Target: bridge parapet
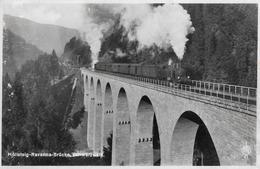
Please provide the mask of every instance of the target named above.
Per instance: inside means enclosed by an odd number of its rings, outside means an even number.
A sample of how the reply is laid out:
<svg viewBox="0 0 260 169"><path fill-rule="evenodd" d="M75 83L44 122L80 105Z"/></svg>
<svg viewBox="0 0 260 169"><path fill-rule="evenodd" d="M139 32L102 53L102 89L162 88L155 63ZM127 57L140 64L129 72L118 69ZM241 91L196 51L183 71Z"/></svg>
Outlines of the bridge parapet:
<svg viewBox="0 0 260 169"><path fill-rule="evenodd" d="M241 98L245 100L243 101L250 105L249 101L255 101L253 102L255 105L256 99L256 95L257 91L256 88L251 87L247 87L243 86L235 85L220 83L216 83L204 81L192 80L192 85L205 90L208 90L213 93L214 92L218 94L221 93L224 98L227 97L231 100L235 97L239 99L235 101L242 102L242 100L238 100Z"/></svg>

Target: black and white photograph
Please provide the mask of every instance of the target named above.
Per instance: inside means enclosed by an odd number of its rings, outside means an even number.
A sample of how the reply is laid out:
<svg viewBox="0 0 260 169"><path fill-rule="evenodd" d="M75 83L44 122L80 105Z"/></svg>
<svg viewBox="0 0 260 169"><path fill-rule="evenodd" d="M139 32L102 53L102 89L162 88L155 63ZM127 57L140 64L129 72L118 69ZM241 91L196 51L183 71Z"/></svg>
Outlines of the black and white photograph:
<svg viewBox="0 0 260 169"><path fill-rule="evenodd" d="M1 166L159 166L222 166L257 167L258 142L257 119L257 102L258 38L258 2L227 1L208 2L150 1L111 1L106 2L61 0L50 1L36 0L2 0L1 5L1 23L2 27L1 40L2 51L1 88Z"/></svg>

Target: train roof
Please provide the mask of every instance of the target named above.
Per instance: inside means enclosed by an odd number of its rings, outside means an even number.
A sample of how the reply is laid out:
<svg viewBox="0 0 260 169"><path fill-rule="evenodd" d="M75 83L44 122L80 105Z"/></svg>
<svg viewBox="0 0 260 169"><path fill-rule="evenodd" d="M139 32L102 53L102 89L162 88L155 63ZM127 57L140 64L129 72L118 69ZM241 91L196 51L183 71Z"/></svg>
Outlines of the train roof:
<svg viewBox="0 0 260 169"><path fill-rule="evenodd" d="M113 65L141 65L143 64L131 63L114 63L102 62L98 62L95 64L100 64Z"/></svg>
<svg viewBox="0 0 260 169"><path fill-rule="evenodd" d="M130 65L145 66L166 66L169 64L167 62L158 64L145 64L144 62L140 63L116 63L102 62L97 62L96 64L111 65ZM180 62L176 62L179 64L180 64Z"/></svg>

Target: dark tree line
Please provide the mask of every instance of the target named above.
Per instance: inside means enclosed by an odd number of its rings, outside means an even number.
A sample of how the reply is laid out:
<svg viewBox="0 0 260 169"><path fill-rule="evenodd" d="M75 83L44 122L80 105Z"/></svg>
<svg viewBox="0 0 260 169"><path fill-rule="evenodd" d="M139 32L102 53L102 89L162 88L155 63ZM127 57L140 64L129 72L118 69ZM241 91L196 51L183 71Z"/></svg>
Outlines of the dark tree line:
<svg viewBox="0 0 260 169"><path fill-rule="evenodd" d="M187 44L187 49L182 62L184 67L190 71L196 79L200 79L212 81L216 80L220 82L256 87L256 83L257 77L256 73L257 69L256 65L257 57L257 5L253 4L248 5L244 4L203 4L191 5L185 4L184 6L190 14L194 26L196 30L193 34L188 37L189 41Z"/></svg>

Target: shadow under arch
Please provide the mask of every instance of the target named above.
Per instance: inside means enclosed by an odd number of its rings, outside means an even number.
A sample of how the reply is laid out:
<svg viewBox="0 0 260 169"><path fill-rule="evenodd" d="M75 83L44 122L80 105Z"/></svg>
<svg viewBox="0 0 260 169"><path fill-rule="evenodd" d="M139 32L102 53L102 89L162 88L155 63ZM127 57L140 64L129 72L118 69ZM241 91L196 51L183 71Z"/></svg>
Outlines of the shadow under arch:
<svg viewBox="0 0 260 169"><path fill-rule="evenodd" d="M113 106L113 99L112 90L109 82L108 82L105 87L104 104L104 112L103 117L104 115L103 122L103 137L102 144L100 144L104 147L101 147L103 151L104 155L104 160L107 166L108 165L112 165L112 152L113 134L113 113L114 115Z"/></svg>
<svg viewBox="0 0 260 169"><path fill-rule="evenodd" d="M130 113L129 111L128 100L125 89L121 88L119 91L116 108L117 108L116 115L115 126L116 124L115 139L115 164L118 165L129 165L130 159L130 146L131 130Z"/></svg>
<svg viewBox="0 0 260 169"><path fill-rule="evenodd" d="M89 84L88 80L88 76L86 74L85 81L85 89L87 94L89 91L89 87L88 82Z"/></svg>
<svg viewBox="0 0 260 169"><path fill-rule="evenodd" d="M138 165L160 165L161 158L160 143L159 133L157 121L153 106L150 100L147 96L143 96L140 101L138 106L137 115L137 140L138 140L135 146L135 164Z"/></svg>
<svg viewBox="0 0 260 169"><path fill-rule="evenodd" d="M173 133L171 141L171 165L197 165L216 166L220 165L220 163L218 155L212 139L208 130L204 123L198 115L191 111L185 111L180 117L176 123Z"/></svg>
<svg viewBox="0 0 260 169"><path fill-rule="evenodd" d="M107 138L110 137L111 134L113 134L113 113L114 115L113 107L113 103L112 90L110 84L111 83L107 83L105 89L104 106L104 121L103 132L104 130L103 137L103 146L107 147L108 146L107 142Z"/></svg>

